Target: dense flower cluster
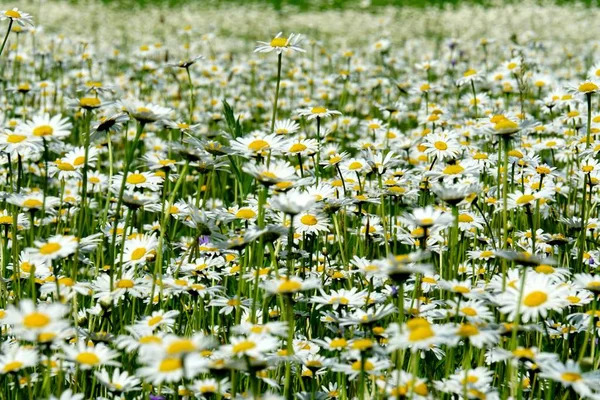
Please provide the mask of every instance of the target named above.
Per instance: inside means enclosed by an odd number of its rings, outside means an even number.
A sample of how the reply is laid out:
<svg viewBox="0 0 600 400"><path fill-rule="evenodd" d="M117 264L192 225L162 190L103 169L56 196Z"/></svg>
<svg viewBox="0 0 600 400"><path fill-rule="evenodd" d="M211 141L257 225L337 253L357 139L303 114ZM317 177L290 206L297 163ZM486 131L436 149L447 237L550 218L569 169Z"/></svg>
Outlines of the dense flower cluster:
<svg viewBox="0 0 600 400"><path fill-rule="evenodd" d="M0 11L7 38L0 49L1 94L0 173L0 398L73 399L445 399L600 398L599 234L600 132L600 59L591 52L570 52L568 42L539 40L535 32L476 40L422 37L417 57L414 44L382 31L343 46L309 33L275 32L267 40L231 39L186 26L174 33L173 45L145 44L134 36L96 52L89 42L42 32L31 15L17 8Z"/></svg>

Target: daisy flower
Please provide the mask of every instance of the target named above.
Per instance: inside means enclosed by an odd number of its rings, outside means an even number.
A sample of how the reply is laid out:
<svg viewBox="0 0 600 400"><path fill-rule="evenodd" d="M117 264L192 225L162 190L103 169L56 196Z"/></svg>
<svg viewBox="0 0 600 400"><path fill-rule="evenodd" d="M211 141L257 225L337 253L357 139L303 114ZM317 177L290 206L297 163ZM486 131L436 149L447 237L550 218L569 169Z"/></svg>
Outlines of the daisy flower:
<svg viewBox="0 0 600 400"><path fill-rule="evenodd" d="M46 241L34 241L35 248L30 249L31 252L42 261L49 264L58 259L65 258L75 253L78 246L78 239L74 236L67 236L57 235L47 239Z"/></svg>
<svg viewBox="0 0 600 400"><path fill-rule="evenodd" d="M482 133L508 137L517 133L523 130L529 129L539 125L539 123L530 119L523 120L513 117L502 115L495 115L490 118L490 123L481 129Z"/></svg>
<svg viewBox="0 0 600 400"><path fill-rule="evenodd" d="M294 277L288 278L286 277L275 280L264 281L261 285L268 293L275 294L292 294L303 291L314 289L320 286L320 280L311 278L304 280L298 277Z"/></svg>
<svg viewBox="0 0 600 400"><path fill-rule="evenodd" d="M457 86L463 86L469 84L469 85L473 82L479 82L484 80L484 77L482 73L477 71L477 70L471 68L467 70L463 73L462 77L457 80L456 83Z"/></svg>
<svg viewBox="0 0 600 400"><path fill-rule="evenodd" d="M33 19L31 15L25 12L21 11L16 7L11 10L0 10L0 21L5 21L3 20L9 19L15 22L23 28L26 24L32 26L33 26Z"/></svg>
<svg viewBox="0 0 600 400"><path fill-rule="evenodd" d="M507 206L508 210L522 207L535 205L538 200L545 200L549 199L552 195L552 191L547 189L543 189L539 191L533 191L527 188L524 193L518 190L508 195Z"/></svg>
<svg viewBox="0 0 600 400"><path fill-rule="evenodd" d="M568 304L566 298L569 291L567 287L554 281L546 275L540 274L531 274L525 281L522 296L519 291L520 283L513 285L507 285L506 290L498 295L496 300L500 307L499 310L504 314L508 314L509 320L514 320L519 313L522 322L527 322L531 320L535 320L539 317L545 318L549 311L556 311L560 312Z"/></svg>
<svg viewBox="0 0 600 400"><path fill-rule="evenodd" d="M313 206L316 201L314 195L303 192L299 193L295 191L290 191L288 192L279 194L271 198L270 203L272 209L278 210L290 215L296 215L308 210Z"/></svg>
<svg viewBox="0 0 600 400"><path fill-rule="evenodd" d="M288 37L282 36L282 32L279 32L270 42L266 42L258 41L258 45L255 49L254 52L268 53L274 51L278 54L297 51L300 52L305 52L305 50L299 47L299 45L303 39L302 35L291 33Z"/></svg>
<svg viewBox="0 0 600 400"><path fill-rule="evenodd" d="M443 211L437 210L430 206L414 209L410 214L404 214L403 218L410 224L425 228L429 228L435 226L443 227L451 224L453 220L452 215Z"/></svg>
<svg viewBox="0 0 600 400"><path fill-rule="evenodd" d="M122 371L117 367L111 374L105 369L95 372L95 375L99 382L112 393L119 394L140 390L140 379L130 375L127 371Z"/></svg>
<svg viewBox="0 0 600 400"><path fill-rule="evenodd" d="M314 210L308 210L294 217L294 228L296 232L301 233L316 234L320 232L328 232L329 228L328 219L326 215L318 211Z"/></svg>
<svg viewBox="0 0 600 400"><path fill-rule="evenodd" d="M279 339L269 335L261 334L255 334L245 337L240 337L232 336L230 339L230 344L226 346L222 349L233 356L240 357L248 356L254 358L264 358L269 353L273 351L279 347Z"/></svg>
<svg viewBox="0 0 600 400"><path fill-rule="evenodd" d="M579 364L573 360L567 360L564 364L559 361L540 364L541 373L540 377L555 381L566 387L570 387L581 396L588 396L592 395L594 391L600 390L600 371L594 370L587 372L583 372Z"/></svg>
<svg viewBox="0 0 600 400"><path fill-rule="evenodd" d="M142 123L150 123L169 118L173 111L172 109L149 103L145 103L140 101L122 101L120 103L121 109L129 114L134 119Z"/></svg>
<svg viewBox="0 0 600 400"><path fill-rule="evenodd" d="M60 115L56 115L52 117L47 113L34 115L32 119L19 126L17 130L22 132L27 136L33 136L42 139L50 140L63 138L70 135L71 133L72 124L69 122L68 118L64 118Z"/></svg>
<svg viewBox="0 0 600 400"><path fill-rule="evenodd" d="M17 337L32 342L40 341L45 342L50 338L57 336L58 333L69 326L63 318L66 314L68 310L64 305L57 303L53 303L42 305L36 307L32 301L28 299L24 299L20 301L18 306L9 306L6 311L6 315L2 322L13 326L12 332Z"/></svg>
<svg viewBox="0 0 600 400"><path fill-rule="evenodd" d="M428 349L432 346L443 343L447 340L441 336L441 332L437 329L430 322L423 318L414 318L405 323L400 331L398 324L391 324L387 331L390 336L387 349L391 352L398 349L409 348L413 351Z"/></svg>
<svg viewBox="0 0 600 400"><path fill-rule="evenodd" d="M140 264L146 263L148 258L155 256L155 250L158 245L158 239L153 235L143 234L145 235L138 235L132 238L126 240L123 252L123 266L134 266Z"/></svg>
<svg viewBox="0 0 600 400"><path fill-rule="evenodd" d="M439 158L441 160L448 158L454 158L460 153L460 146L454 137L445 133L434 133L426 136L425 141L423 144L426 147L425 154L429 154Z"/></svg>
<svg viewBox="0 0 600 400"><path fill-rule="evenodd" d="M145 381L157 385L164 383L180 382L183 378L192 379L200 372L207 369L208 361L204 359L198 354L191 354L183 358L166 354L156 354L152 357L144 358L143 366L136 371L136 375Z"/></svg>
<svg viewBox="0 0 600 400"><path fill-rule="evenodd" d="M129 172L125 181L125 186L127 190L142 189L148 189L152 191L158 191L160 188L163 181L163 178L159 176L154 172L141 172L137 170L134 172ZM123 173L120 173L112 178L112 188L117 191L119 190L122 184L123 177Z"/></svg>
<svg viewBox="0 0 600 400"><path fill-rule="evenodd" d="M28 348L13 344L9 346L4 346L2 355L0 355L0 374L18 373L23 369L36 366L38 362L38 354L36 350L32 348Z"/></svg>
<svg viewBox="0 0 600 400"><path fill-rule="evenodd" d="M92 369L103 365L112 366L117 366L121 364L113 360L119 356L118 352L112 350L102 343L100 343L94 346L90 346L84 341L80 341L74 346L63 345L63 351L66 359L77 363L78 367L84 370Z"/></svg>
<svg viewBox="0 0 600 400"><path fill-rule="evenodd" d="M237 153L246 157L264 157L275 148L278 148L283 139L280 135L272 134L266 134L259 131L255 131L248 136L239 138L230 142L231 149Z"/></svg>
<svg viewBox="0 0 600 400"><path fill-rule="evenodd" d="M307 120L311 120L319 118L320 119L326 118L335 115L341 115L341 112L334 110L330 110L324 107L320 106L313 106L315 107L310 107L298 110L299 115L307 118Z"/></svg>
<svg viewBox="0 0 600 400"><path fill-rule="evenodd" d="M296 121L289 119L283 120L276 120L274 127L274 133L278 135L291 135L295 133L300 129L300 125Z"/></svg>
<svg viewBox="0 0 600 400"><path fill-rule="evenodd" d="M31 152L36 152L42 150L43 146L41 137L33 136L21 131L15 131L5 130L0 132L0 149L10 154L12 158L16 159L19 155L23 157L27 155Z"/></svg>

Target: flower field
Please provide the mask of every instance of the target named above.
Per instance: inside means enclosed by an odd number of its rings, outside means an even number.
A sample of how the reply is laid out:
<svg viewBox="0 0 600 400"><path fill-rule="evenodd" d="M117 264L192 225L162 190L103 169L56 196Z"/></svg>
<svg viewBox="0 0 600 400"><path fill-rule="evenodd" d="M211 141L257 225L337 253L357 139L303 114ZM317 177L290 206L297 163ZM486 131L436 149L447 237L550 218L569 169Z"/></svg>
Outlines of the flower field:
<svg viewBox="0 0 600 400"><path fill-rule="evenodd" d="M524 2L507 5L403 8L355 8L316 11L276 10L260 4L126 8L94 2L5 4L0 11L0 283L0 399L116 400L220 399L412 399L600 399L600 209L600 62L596 11L576 4L565 6Z"/></svg>

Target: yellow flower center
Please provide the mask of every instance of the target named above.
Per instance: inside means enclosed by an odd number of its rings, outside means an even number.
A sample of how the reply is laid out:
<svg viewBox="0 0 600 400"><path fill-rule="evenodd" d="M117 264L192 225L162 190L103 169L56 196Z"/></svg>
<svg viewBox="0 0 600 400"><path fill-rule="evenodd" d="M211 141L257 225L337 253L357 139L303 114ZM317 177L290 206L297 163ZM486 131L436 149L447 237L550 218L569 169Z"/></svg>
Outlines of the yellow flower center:
<svg viewBox="0 0 600 400"><path fill-rule="evenodd" d="M477 311L473 308L471 307L463 307L461 310L462 313L468 316L472 317L477 315Z"/></svg>
<svg viewBox="0 0 600 400"><path fill-rule="evenodd" d="M520 358L524 358L533 359L535 355L531 349L517 349L513 351L513 355L516 357Z"/></svg>
<svg viewBox="0 0 600 400"><path fill-rule="evenodd" d="M302 286L303 285L299 282L290 280L285 281L279 285L278 290L279 293L292 293L298 291Z"/></svg>
<svg viewBox="0 0 600 400"><path fill-rule="evenodd" d="M131 255L131 260L138 260L142 258L146 253L147 249L145 247L141 247L134 250Z"/></svg>
<svg viewBox="0 0 600 400"><path fill-rule="evenodd" d="M65 286L69 287L73 286L75 282L74 282L72 278L67 277L63 277L59 279L59 284Z"/></svg>
<svg viewBox="0 0 600 400"><path fill-rule="evenodd" d="M25 140L27 136L23 135L13 134L9 134L7 138L7 142L10 143L19 143Z"/></svg>
<svg viewBox="0 0 600 400"><path fill-rule="evenodd" d="M537 307L543 304L547 301L548 297L546 293L541 291L534 291L530 293L524 298L524 305L528 306L529 307Z"/></svg>
<svg viewBox="0 0 600 400"><path fill-rule="evenodd" d="M247 219L251 219L255 217L257 215L256 214L252 209L248 208L242 208L240 209L239 209L235 216L238 218Z"/></svg>
<svg viewBox="0 0 600 400"><path fill-rule="evenodd" d="M156 343L160 344L162 341L159 337L152 335L148 335L150 336L144 336L139 339L139 343L142 344L147 344Z"/></svg>
<svg viewBox="0 0 600 400"><path fill-rule="evenodd" d="M359 162L357 161L353 161L348 167L349 170L357 170L361 168L362 168L363 165Z"/></svg>
<svg viewBox="0 0 600 400"><path fill-rule="evenodd" d="M363 367L365 371L369 371L374 369L374 367L373 363L367 360L366 360ZM352 363L352 369L357 371L361 370L361 362L362 361L358 360Z"/></svg>
<svg viewBox="0 0 600 400"><path fill-rule="evenodd" d="M476 70L472 69L469 69L465 72L464 72L463 76L466 77L474 75L477 73Z"/></svg>
<svg viewBox="0 0 600 400"><path fill-rule="evenodd" d="M234 345L232 351L236 354L242 353L252 349L256 347L256 343L253 342L248 340L246 340L238 343Z"/></svg>
<svg viewBox="0 0 600 400"><path fill-rule="evenodd" d="M129 279L121 279L116 283L116 287L120 289L126 289L133 288L134 286L134 281Z"/></svg>
<svg viewBox="0 0 600 400"><path fill-rule="evenodd" d="M215 385L205 384L207 385L201 385L199 389L201 393L212 393L216 392L217 388L216 389Z"/></svg>
<svg viewBox="0 0 600 400"><path fill-rule="evenodd" d="M582 84L578 87L578 91L586 93L588 92L592 92L598 90L599 88L597 85L591 82L587 82Z"/></svg>
<svg viewBox="0 0 600 400"><path fill-rule="evenodd" d="M82 352L76 356L76 361L80 363L81 364L92 365L96 365L100 362L100 358L95 354L91 352Z"/></svg>
<svg viewBox="0 0 600 400"><path fill-rule="evenodd" d="M567 300L572 304L575 304L580 302L581 300L579 297L575 296L567 296Z"/></svg>
<svg viewBox="0 0 600 400"><path fill-rule="evenodd" d="M594 167L589 165L584 165L586 166L582 166L582 168L581 168L583 172L588 173L592 172L594 169Z"/></svg>
<svg viewBox="0 0 600 400"><path fill-rule="evenodd" d="M167 351L168 354L176 354L194 351L196 348L191 340L187 339L180 339L174 341L168 346Z"/></svg>
<svg viewBox="0 0 600 400"><path fill-rule="evenodd" d="M81 98L79 102L80 106L84 108L92 108L99 107L101 103L99 99L94 97L92 98Z"/></svg>
<svg viewBox="0 0 600 400"><path fill-rule="evenodd" d="M53 127L48 125L42 125L35 128L34 127L33 134L35 136L42 137L47 136L51 136L53 133Z"/></svg>
<svg viewBox="0 0 600 400"><path fill-rule="evenodd" d="M161 322L163 319L163 317L159 315L154 317L153 317L148 321L148 325L150 326L154 326Z"/></svg>
<svg viewBox="0 0 600 400"><path fill-rule="evenodd" d="M286 37L278 37L271 40L270 45L272 47L282 48L287 46L288 40Z"/></svg>
<svg viewBox="0 0 600 400"><path fill-rule="evenodd" d="M24 318L23 323L25 327L33 329L37 329L42 328L49 324L51 320L50 317L45 314L38 312L34 312L29 314Z"/></svg>
<svg viewBox="0 0 600 400"><path fill-rule="evenodd" d="M505 118L495 124L494 129L497 131L503 131L508 130L506 131L514 130L518 129L518 124L515 122Z"/></svg>
<svg viewBox="0 0 600 400"><path fill-rule="evenodd" d="M429 325L424 325L410 331L409 336L409 341L414 342L425 340L429 338L434 336L435 334Z"/></svg>
<svg viewBox="0 0 600 400"><path fill-rule="evenodd" d="M290 147L289 152L294 153L302 152L303 151L307 149L307 146L301 143L298 143L294 144Z"/></svg>
<svg viewBox="0 0 600 400"><path fill-rule="evenodd" d="M546 274L550 274L554 273L555 269L552 266L544 264L536 267L535 270L536 272Z"/></svg>
<svg viewBox="0 0 600 400"><path fill-rule="evenodd" d="M307 215L302 216L301 219L302 224L310 226L313 226L317 224L318 222L317 218L313 215L309 214L305 214Z"/></svg>
<svg viewBox="0 0 600 400"><path fill-rule="evenodd" d="M521 196L516 200L516 203L519 205L524 205L529 203L535 200L535 196L530 194L526 194Z"/></svg>
<svg viewBox="0 0 600 400"><path fill-rule="evenodd" d="M7 373L13 372L19 370L23 365L23 363L18 361L13 361L6 364L5 365L3 369L4 372Z"/></svg>
<svg viewBox="0 0 600 400"><path fill-rule="evenodd" d="M582 377L580 374L573 372L566 372L562 374L561 375L562 380L569 382L576 382L582 379Z"/></svg>
<svg viewBox="0 0 600 400"><path fill-rule="evenodd" d="M545 166L539 166L535 168L537 173L546 175L551 173L551 169Z"/></svg>
<svg viewBox="0 0 600 400"><path fill-rule="evenodd" d="M182 368L182 361L178 358L167 358L163 360L162 360L159 366L159 371L162 372L172 372L174 371Z"/></svg>
<svg viewBox="0 0 600 400"><path fill-rule="evenodd" d="M51 242L49 242L41 247L39 251L40 251L41 254L47 255L52 254L60 250L62 247L59 243Z"/></svg>
<svg viewBox="0 0 600 400"><path fill-rule="evenodd" d="M342 338L334 338L330 343L330 348L335 349L342 349L346 347L347 346L347 342L346 339Z"/></svg>
<svg viewBox="0 0 600 400"><path fill-rule="evenodd" d="M261 139L259 139L252 141L248 146L248 148L254 152L259 152L270 147L269 143Z"/></svg>
<svg viewBox="0 0 600 400"><path fill-rule="evenodd" d="M369 339L357 339L359 340L355 340L352 344L352 348L355 349L362 351L366 350L372 347L373 346L373 342Z"/></svg>
<svg viewBox="0 0 600 400"><path fill-rule="evenodd" d="M470 324L463 324L459 327L458 334L459 335L463 337L468 337L473 336L478 334L479 332L478 328L474 325Z"/></svg>
<svg viewBox="0 0 600 400"><path fill-rule="evenodd" d="M75 170L74 166L67 162L64 162L60 161L58 162L57 163L57 168L62 171L73 171Z"/></svg>
<svg viewBox="0 0 600 400"><path fill-rule="evenodd" d="M329 159L329 164L333 165L334 164L338 163L342 158L339 156L334 156Z"/></svg>
<svg viewBox="0 0 600 400"><path fill-rule="evenodd" d="M435 334L431 328L430 323L426 320L422 318L416 318L407 322L407 327L409 331L409 340L413 342L417 341L421 341L429 338L434 336Z"/></svg>
<svg viewBox="0 0 600 400"><path fill-rule="evenodd" d="M437 141L434 143L434 147L439 150L447 150L448 146L445 142L439 141Z"/></svg>
<svg viewBox="0 0 600 400"><path fill-rule="evenodd" d="M460 285L457 285L453 287L453 291L459 293L465 294L470 292L470 290L468 287Z"/></svg>
<svg viewBox="0 0 600 400"><path fill-rule="evenodd" d="M324 107L314 107L311 109L311 113L316 114L320 114L328 112L326 111L328 110Z"/></svg>
<svg viewBox="0 0 600 400"><path fill-rule="evenodd" d="M24 201L23 206L29 208L38 208L42 206L43 205L42 201L35 199L28 199Z"/></svg>
<svg viewBox="0 0 600 400"><path fill-rule="evenodd" d="M21 18L21 14L17 11L13 10L8 10L4 13L6 17L13 18Z"/></svg>
<svg viewBox="0 0 600 400"><path fill-rule="evenodd" d="M473 217L467 214L460 214L457 221L465 223L469 223L474 221Z"/></svg>
<svg viewBox="0 0 600 400"><path fill-rule="evenodd" d="M139 184L145 183L147 179L146 178L143 174L135 173L133 173L127 177L127 183L134 185Z"/></svg>
<svg viewBox="0 0 600 400"><path fill-rule="evenodd" d="M465 169L461 166L457 164L453 164L455 165L450 165L446 167L443 171L443 174L448 175L454 175L462 173L464 170Z"/></svg>

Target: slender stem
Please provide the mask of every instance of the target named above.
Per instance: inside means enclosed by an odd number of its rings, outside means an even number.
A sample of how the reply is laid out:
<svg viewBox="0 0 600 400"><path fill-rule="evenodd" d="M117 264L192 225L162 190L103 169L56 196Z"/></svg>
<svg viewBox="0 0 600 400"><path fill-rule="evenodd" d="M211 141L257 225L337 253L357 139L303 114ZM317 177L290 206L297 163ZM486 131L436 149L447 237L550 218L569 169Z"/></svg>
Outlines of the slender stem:
<svg viewBox="0 0 600 400"><path fill-rule="evenodd" d="M189 124L191 125L193 122L193 114L195 106L195 101L194 88L192 80L190 71L188 66L186 69L189 85L190 96L189 115Z"/></svg>
<svg viewBox="0 0 600 400"><path fill-rule="evenodd" d="M275 96L272 115L271 126L271 133L275 132L274 131L274 127L277 114L278 103L280 83L281 73L282 57L282 53L279 53L278 56L277 79L276 87Z"/></svg>
<svg viewBox="0 0 600 400"><path fill-rule="evenodd" d="M586 138L586 148L587 150L590 146L591 128L591 98L592 94L590 93L586 93L587 107L587 117Z"/></svg>
<svg viewBox="0 0 600 400"><path fill-rule="evenodd" d="M14 22L12 18L10 18L10 21L4 39L0 48L0 57L6 45L10 33L12 28L13 22Z"/></svg>
<svg viewBox="0 0 600 400"><path fill-rule="evenodd" d="M477 101L476 90L475 85L473 80L471 80L471 86L473 94L474 101L475 115L476 120L478 117L478 106Z"/></svg>

